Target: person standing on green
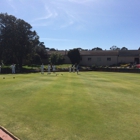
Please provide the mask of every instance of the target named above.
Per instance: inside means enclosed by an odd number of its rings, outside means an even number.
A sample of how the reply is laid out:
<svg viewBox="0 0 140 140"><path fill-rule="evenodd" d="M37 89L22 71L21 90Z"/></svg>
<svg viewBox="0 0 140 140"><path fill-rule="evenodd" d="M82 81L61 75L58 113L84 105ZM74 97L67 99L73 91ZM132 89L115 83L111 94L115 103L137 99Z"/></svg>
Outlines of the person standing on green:
<svg viewBox="0 0 140 140"><path fill-rule="evenodd" d="M50 74L51 67L49 63L48 66L48 74Z"/></svg>
<svg viewBox="0 0 140 140"><path fill-rule="evenodd" d="M13 64L11 65L12 73L13 74L15 74L15 64Z"/></svg>
<svg viewBox="0 0 140 140"><path fill-rule="evenodd" d="M1 64L0 66L0 74L1 72Z"/></svg>
<svg viewBox="0 0 140 140"><path fill-rule="evenodd" d="M44 74L44 65L42 63L41 68L41 74Z"/></svg>
<svg viewBox="0 0 140 140"><path fill-rule="evenodd" d="M78 67L79 69L78 63L76 66L76 71L78 75L79 70Z"/></svg>

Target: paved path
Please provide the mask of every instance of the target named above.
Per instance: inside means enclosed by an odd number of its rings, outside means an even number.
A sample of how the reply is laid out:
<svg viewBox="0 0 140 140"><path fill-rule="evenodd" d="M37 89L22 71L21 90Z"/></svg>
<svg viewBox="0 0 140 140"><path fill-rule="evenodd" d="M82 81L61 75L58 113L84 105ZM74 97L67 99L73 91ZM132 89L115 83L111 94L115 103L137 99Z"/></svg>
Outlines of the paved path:
<svg viewBox="0 0 140 140"><path fill-rule="evenodd" d="M15 140L12 138L2 130L0 128L0 140L2 139L3 140Z"/></svg>

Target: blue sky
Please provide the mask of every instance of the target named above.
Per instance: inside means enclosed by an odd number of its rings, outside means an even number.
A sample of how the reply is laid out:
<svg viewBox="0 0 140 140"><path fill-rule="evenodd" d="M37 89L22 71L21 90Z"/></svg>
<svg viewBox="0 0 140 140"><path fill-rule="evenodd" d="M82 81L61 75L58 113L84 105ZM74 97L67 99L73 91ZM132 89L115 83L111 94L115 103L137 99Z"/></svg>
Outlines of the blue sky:
<svg viewBox="0 0 140 140"><path fill-rule="evenodd" d="M44 43L46 47L53 48L60 50L71 49L76 48L91 49L96 47L100 47L104 50L109 50L111 46L115 45L120 48L125 46L130 50L137 50L140 46L140 0L0 0L0 13L7 13L16 17L24 20L30 24L40 37L40 41Z"/></svg>

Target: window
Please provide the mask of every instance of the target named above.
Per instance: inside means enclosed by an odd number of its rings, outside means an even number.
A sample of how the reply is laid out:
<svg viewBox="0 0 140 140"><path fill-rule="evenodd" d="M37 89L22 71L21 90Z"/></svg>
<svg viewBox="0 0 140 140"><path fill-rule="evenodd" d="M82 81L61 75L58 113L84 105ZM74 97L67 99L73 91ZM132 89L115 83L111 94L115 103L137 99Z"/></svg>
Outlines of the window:
<svg viewBox="0 0 140 140"><path fill-rule="evenodd" d="M111 60L110 56L108 59L107 57L107 61L111 61Z"/></svg>

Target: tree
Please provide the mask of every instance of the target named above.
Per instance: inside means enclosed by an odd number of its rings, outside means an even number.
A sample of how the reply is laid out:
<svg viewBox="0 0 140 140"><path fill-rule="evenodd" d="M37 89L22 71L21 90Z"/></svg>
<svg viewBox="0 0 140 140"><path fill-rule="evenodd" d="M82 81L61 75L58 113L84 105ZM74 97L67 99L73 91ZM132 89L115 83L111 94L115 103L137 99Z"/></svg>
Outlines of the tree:
<svg viewBox="0 0 140 140"><path fill-rule="evenodd" d="M44 42L40 42L35 48L35 53L37 53L40 57L42 59L46 59L48 57L47 52L45 47Z"/></svg>
<svg viewBox="0 0 140 140"><path fill-rule="evenodd" d="M96 47L96 48L91 49L93 50L102 50L102 48Z"/></svg>
<svg viewBox="0 0 140 140"><path fill-rule="evenodd" d="M38 54L34 54L32 58L32 64L39 64L37 65L41 64L41 59L39 55Z"/></svg>
<svg viewBox="0 0 140 140"><path fill-rule="evenodd" d="M121 49L114 45L109 49L112 50L119 50Z"/></svg>
<svg viewBox="0 0 140 140"><path fill-rule="evenodd" d="M52 53L50 57L50 63L55 64L62 64L64 60L64 57L60 54L56 53Z"/></svg>
<svg viewBox="0 0 140 140"><path fill-rule="evenodd" d="M0 54L3 59L8 62L9 60L15 63L19 64L19 67L22 68L23 60L27 58L25 57L30 54L33 54L29 56L31 56L34 54L35 50L34 48L40 43L39 41L39 37L36 32L31 30L32 28L32 26L23 20L22 19L18 19L12 15L4 14L1 13L0 16L0 50L2 50L1 54Z"/></svg>
<svg viewBox="0 0 140 140"><path fill-rule="evenodd" d="M81 60L81 58L80 53L78 49L72 49L74 50L70 50L68 53L68 57L69 57L72 64L79 64Z"/></svg>
<svg viewBox="0 0 140 140"><path fill-rule="evenodd" d="M125 47L122 47L121 50L129 50Z"/></svg>
<svg viewBox="0 0 140 140"><path fill-rule="evenodd" d="M50 51L56 51L55 48L50 48Z"/></svg>
<svg viewBox="0 0 140 140"><path fill-rule="evenodd" d="M79 47L80 48L74 48L77 49L80 51L84 50L83 49Z"/></svg>
<svg viewBox="0 0 140 140"><path fill-rule="evenodd" d="M50 48L47 47L46 49L45 47L46 51L50 51Z"/></svg>

